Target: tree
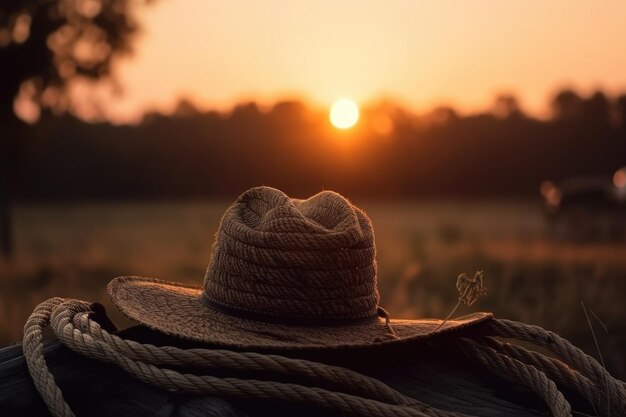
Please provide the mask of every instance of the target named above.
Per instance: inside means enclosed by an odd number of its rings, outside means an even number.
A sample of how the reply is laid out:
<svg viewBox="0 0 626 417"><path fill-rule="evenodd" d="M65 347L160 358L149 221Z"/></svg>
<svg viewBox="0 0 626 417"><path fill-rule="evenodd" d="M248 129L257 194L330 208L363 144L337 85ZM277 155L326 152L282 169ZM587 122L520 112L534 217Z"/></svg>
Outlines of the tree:
<svg viewBox="0 0 626 417"><path fill-rule="evenodd" d="M3 2L0 6L0 253L7 258L12 251L11 236L10 204L16 184L22 133L26 127L17 115L15 109L26 103L36 118L39 111L48 109L62 112L71 108L69 90L74 83L84 81L88 82L111 77L112 64L117 57L131 52L132 42L138 29L135 13L137 3L131 0L12 0Z"/></svg>
<svg viewBox="0 0 626 417"><path fill-rule="evenodd" d="M552 101L552 106L555 120L577 120L581 118L583 101L577 93L571 90L566 89L558 93L557 94Z"/></svg>
<svg viewBox="0 0 626 417"><path fill-rule="evenodd" d="M172 117L179 118L188 118L196 116L202 113L198 109L193 101L187 98L180 98L172 114Z"/></svg>
<svg viewBox="0 0 626 417"><path fill-rule="evenodd" d="M597 91L582 102L583 116L585 122L589 123L591 127L605 127L608 125L610 116L610 105L609 101L603 92Z"/></svg>
<svg viewBox="0 0 626 417"><path fill-rule="evenodd" d="M520 107L518 99L514 95L510 94L500 94L494 99L493 114L500 119L504 119L512 117L521 117L523 114Z"/></svg>

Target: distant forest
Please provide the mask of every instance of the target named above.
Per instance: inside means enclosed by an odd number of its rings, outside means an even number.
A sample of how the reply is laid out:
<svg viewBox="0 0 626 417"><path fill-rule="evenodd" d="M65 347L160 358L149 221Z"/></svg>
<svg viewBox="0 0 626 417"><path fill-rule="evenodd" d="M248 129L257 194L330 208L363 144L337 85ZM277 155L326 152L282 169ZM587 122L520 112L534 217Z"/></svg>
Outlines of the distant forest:
<svg viewBox="0 0 626 417"><path fill-rule="evenodd" d="M14 190L20 200L94 200L158 198L165 199L221 197L237 195L248 187L262 184L274 186L297 196L304 196L323 189L333 189L351 196L368 197L469 197L505 195L537 195L542 180L557 181L578 176L603 176L609 179L613 172L626 164L626 96L608 97L600 91L584 98L572 90L563 90L552 99L553 116L548 120L535 119L522 113L514 96L498 96L491 112L461 116L451 108L438 108L427 114L414 115L391 103L383 103L363 109L359 125L349 131L340 131L330 126L326 113L298 101L279 102L270 109L261 109L254 103L241 104L228 113L200 112L192 103L183 100L172 115L147 114L140 124L118 126L107 123L86 123L69 115L57 116L45 112L37 124L27 128L19 141L19 172Z"/></svg>

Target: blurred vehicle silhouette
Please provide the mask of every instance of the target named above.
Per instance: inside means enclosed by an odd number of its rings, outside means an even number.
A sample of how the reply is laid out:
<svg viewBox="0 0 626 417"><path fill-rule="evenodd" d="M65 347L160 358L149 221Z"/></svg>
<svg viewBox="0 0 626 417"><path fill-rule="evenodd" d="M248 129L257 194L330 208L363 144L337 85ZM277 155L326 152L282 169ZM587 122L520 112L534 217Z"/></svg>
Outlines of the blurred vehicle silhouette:
<svg viewBox="0 0 626 417"><path fill-rule="evenodd" d="M557 184L547 180L541 184L540 191L544 199L550 234L555 238L576 241L609 241L626 239L626 166L615 172L612 181L605 178L583 177L570 179Z"/></svg>

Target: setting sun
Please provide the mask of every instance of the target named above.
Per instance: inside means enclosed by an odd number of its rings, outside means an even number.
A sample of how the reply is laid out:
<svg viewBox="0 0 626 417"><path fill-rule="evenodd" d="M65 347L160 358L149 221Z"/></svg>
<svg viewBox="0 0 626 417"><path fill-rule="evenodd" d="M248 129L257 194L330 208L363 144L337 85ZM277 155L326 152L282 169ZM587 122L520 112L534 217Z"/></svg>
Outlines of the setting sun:
<svg viewBox="0 0 626 417"><path fill-rule="evenodd" d="M331 108L329 117L332 125L340 129L347 129L353 127L358 122L359 116L359 109L356 103L352 100L343 98L335 101Z"/></svg>

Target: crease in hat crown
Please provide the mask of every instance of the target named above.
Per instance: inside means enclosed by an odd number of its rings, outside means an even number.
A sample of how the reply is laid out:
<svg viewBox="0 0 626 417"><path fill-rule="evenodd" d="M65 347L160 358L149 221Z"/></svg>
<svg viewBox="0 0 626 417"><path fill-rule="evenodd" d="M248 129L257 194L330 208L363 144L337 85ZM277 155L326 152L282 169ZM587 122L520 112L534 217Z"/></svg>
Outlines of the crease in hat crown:
<svg viewBox="0 0 626 417"><path fill-rule="evenodd" d="M270 187L257 187L244 192L225 212L216 235L212 256L204 279L203 297L210 305L263 316L294 319L356 319L376 316L378 304L376 253L373 228L369 219L363 211L335 192L325 191L305 200L291 199L281 191Z"/></svg>

